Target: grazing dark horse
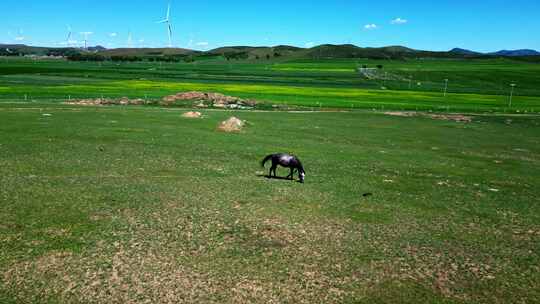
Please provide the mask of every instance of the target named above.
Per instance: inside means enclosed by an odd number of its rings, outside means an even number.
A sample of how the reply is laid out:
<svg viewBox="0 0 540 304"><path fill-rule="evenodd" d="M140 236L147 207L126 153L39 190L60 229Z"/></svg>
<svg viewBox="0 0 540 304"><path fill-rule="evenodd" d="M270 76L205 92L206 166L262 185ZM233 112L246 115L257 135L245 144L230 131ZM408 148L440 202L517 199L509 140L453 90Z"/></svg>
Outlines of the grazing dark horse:
<svg viewBox="0 0 540 304"><path fill-rule="evenodd" d="M303 167L300 161L296 156L283 153L279 153L277 154L273 154L266 156L263 160L261 164L264 168L266 162L269 160L272 160L272 165L269 172L269 176L276 176L276 170L278 165L283 167L290 168L290 174L285 178L293 179L293 175L297 169L299 176L299 181L303 184L305 176L305 172Z"/></svg>

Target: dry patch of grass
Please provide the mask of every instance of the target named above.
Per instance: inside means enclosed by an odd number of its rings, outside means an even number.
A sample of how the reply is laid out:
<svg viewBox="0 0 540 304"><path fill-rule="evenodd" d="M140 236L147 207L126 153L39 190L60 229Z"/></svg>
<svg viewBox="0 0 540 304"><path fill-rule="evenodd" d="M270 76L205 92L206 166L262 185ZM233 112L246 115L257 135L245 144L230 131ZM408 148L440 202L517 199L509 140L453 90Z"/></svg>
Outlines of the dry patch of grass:
<svg viewBox="0 0 540 304"><path fill-rule="evenodd" d="M130 99L127 97L121 97L123 98L115 99L109 98L83 99L71 101L64 102L64 104L73 105L90 106L113 105L142 105L148 102L144 99L138 98L134 99Z"/></svg>
<svg viewBox="0 0 540 304"><path fill-rule="evenodd" d="M144 249L135 243L127 246L117 243L111 248L98 248L89 255L75 255L68 252L54 252L40 258L35 261L20 263L7 270L3 275L4 280L12 290L17 290L21 299L31 296L43 298L55 297L68 301L107 303L138 303L142 302L165 303L175 302L182 300L190 302L204 300L211 294L216 292L216 286L206 275L198 273L186 265L179 264L174 255L166 254L155 249Z"/></svg>
<svg viewBox="0 0 540 304"><path fill-rule="evenodd" d="M127 218L132 239L110 243L100 242L91 250L78 254L67 252L51 252L34 260L16 263L3 272L2 279L8 289L15 292L18 300L56 298L66 302L133 303L222 302L251 302L280 303L284 301L299 303L311 303L319 301L336 302L342 300L345 293L343 285L351 283L349 278L338 278L326 269L324 254L320 238L328 240L331 229L321 227L305 230L301 226L292 230L282 220L275 218L264 219L260 222L236 222L231 225L246 227L248 236L231 235L215 249L211 236L236 229L227 223L216 221L211 210L206 210L213 221L197 224L187 219L155 213L150 214L152 221L130 214ZM250 250L258 250L253 246L262 246L269 269L258 275L240 268L230 273L224 272L223 266L217 263L208 267L202 267L188 261L204 262L219 257L224 252L238 246L245 246ZM282 262L293 262L280 280L275 280L273 271L277 271L284 264L269 262L273 256ZM195 242L199 241L200 247L184 247L177 243ZM337 241L335 233L330 237ZM178 235L182 239L175 243ZM326 243L332 247L338 245Z"/></svg>
<svg viewBox="0 0 540 304"><path fill-rule="evenodd" d="M384 114L392 116L407 117L426 117L437 120L443 120L468 123L472 122L472 117L460 114L433 114L420 112L402 111L391 111L389 112L385 112Z"/></svg>
<svg viewBox="0 0 540 304"><path fill-rule="evenodd" d="M427 244L404 243L399 241L423 230L411 220L392 224L361 224L346 220L317 219L311 222L297 222L279 215L269 216L254 210L251 216L246 216L243 206L233 202L230 210L216 209L211 206L194 207L170 200L160 208L149 212L127 209L115 214L96 214L96 220L116 219L124 222L126 227L114 232L118 241L101 241L92 249L76 254L69 252L50 252L36 259L15 263L3 271L2 279L5 287L15 294L17 300L28 301L51 298L67 302L126 303L234 302L247 303L336 303L351 299L359 299L389 282L413 282L430 290L441 297L461 301L471 301L478 298L471 290L473 284L495 281L505 266L487 255L482 255L473 248L453 247L451 243L435 246Z"/></svg>

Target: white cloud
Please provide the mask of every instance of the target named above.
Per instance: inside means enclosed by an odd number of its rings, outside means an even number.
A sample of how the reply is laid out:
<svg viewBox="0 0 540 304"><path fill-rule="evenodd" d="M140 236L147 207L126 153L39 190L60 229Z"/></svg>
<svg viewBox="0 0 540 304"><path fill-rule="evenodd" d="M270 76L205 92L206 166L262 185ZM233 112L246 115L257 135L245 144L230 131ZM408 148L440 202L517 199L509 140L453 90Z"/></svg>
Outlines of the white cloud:
<svg viewBox="0 0 540 304"><path fill-rule="evenodd" d="M19 41L23 41L27 38L24 35L24 31L21 29L19 29L19 31L18 35L14 36L13 35L11 31L8 31L8 35L15 41L21 42Z"/></svg>
<svg viewBox="0 0 540 304"><path fill-rule="evenodd" d="M304 47L311 48L316 44L313 42L308 42L304 45L306 46Z"/></svg>
<svg viewBox="0 0 540 304"><path fill-rule="evenodd" d="M408 20L400 18L400 17L397 18L392 20L391 23L391 24L398 25L406 24L408 21Z"/></svg>
<svg viewBox="0 0 540 304"><path fill-rule="evenodd" d="M196 45L202 47L206 47L210 44L207 42L197 42Z"/></svg>
<svg viewBox="0 0 540 304"><path fill-rule="evenodd" d="M112 33L110 33L109 36L113 38L118 36L118 33L114 32Z"/></svg>
<svg viewBox="0 0 540 304"><path fill-rule="evenodd" d="M368 24L364 26L364 29L369 30L373 30L378 28L379 27L375 24Z"/></svg>

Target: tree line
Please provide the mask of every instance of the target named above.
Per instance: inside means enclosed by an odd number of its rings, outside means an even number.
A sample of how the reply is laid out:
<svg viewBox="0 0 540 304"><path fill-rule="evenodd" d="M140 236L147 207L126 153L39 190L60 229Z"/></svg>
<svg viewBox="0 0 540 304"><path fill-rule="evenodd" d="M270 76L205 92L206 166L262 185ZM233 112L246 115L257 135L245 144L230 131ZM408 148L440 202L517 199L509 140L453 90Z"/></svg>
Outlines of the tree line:
<svg viewBox="0 0 540 304"><path fill-rule="evenodd" d="M204 54L188 55L184 54L166 55L105 55L98 53L70 52L59 56L63 56L71 61L93 61L100 62L104 61L123 62L143 62L141 61L150 62L193 62L198 59L222 57L228 61L235 60L245 60L250 58L249 53L247 52L228 52L220 55L214 54ZM280 53L275 53L271 55L268 54L262 58L259 56L254 56L257 60L265 58L268 60L274 57L280 57Z"/></svg>

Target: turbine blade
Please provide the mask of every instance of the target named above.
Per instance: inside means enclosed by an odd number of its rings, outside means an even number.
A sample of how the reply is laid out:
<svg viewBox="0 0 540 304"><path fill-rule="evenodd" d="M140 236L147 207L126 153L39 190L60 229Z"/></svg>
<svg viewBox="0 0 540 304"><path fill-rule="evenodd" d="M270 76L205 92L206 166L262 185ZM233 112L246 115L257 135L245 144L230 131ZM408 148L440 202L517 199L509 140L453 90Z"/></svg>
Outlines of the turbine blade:
<svg viewBox="0 0 540 304"><path fill-rule="evenodd" d="M167 16L167 20L169 20L170 14L170 2L168 5Z"/></svg>
<svg viewBox="0 0 540 304"><path fill-rule="evenodd" d="M166 23L170 20L166 19L164 20L155 22L158 24Z"/></svg>

